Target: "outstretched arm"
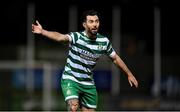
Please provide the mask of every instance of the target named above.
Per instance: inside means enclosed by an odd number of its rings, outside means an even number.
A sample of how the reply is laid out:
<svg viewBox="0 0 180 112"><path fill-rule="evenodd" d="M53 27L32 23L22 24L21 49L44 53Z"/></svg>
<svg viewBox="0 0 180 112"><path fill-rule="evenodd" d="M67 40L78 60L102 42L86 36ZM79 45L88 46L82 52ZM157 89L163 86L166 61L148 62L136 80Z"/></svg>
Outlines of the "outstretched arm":
<svg viewBox="0 0 180 112"><path fill-rule="evenodd" d="M36 23L38 25L32 24L32 32L38 34L40 34L53 40L61 42L61 41L68 42L69 40L68 36L64 34L58 33L60 32L52 31L48 31L44 29L43 28L39 22L37 20Z"/></svg>
<svg viewBox="0 0 180 112"><path fill-rule="evenodd" d="M115 65L119 66L117 67L124 71L128 78L128 80L132 88L133 84L136 88L138 87L138 83L136 79L126 65L120 57L116 54L112 57L112 59Z"/></svg>

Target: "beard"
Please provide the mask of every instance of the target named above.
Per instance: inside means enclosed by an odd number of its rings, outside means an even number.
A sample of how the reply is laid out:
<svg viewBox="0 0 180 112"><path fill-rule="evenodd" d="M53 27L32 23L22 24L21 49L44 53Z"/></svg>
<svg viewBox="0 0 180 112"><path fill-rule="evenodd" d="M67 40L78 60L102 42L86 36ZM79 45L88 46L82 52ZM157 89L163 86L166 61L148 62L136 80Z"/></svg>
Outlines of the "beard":
<svg viewBox="0 0 180 112"><path fill-rule="evenodd" d="M91 31L92 36L93 35L96 35L97 33L97 31Z"/></svg>
<svg viewBox="0 0 180 112"><path fill-rule="evenodd" d="M97 33L98 33L99 27L95 27L91 28L90 27L86 27L86 29L85 29L87 34L89 38L94 39L96 39Z"/></svg>
<svg viewBox="0 0 180 112"><path fill-rule="evenodd" d="M98 28L93 28L95 29L91 29L90 32L92 35L96 35L98 32Z"/></svg>

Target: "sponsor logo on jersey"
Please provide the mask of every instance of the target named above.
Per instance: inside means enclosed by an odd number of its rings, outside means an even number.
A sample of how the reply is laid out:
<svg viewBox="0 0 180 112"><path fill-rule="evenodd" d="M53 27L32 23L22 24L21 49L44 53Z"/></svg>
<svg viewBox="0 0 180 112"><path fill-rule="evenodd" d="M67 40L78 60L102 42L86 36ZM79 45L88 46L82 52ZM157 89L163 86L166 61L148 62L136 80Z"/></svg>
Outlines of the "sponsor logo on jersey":
<svg viewBox="0 0 180 112"><path fill-rule="evenodd" d="M88 52L84 50L83 49L80 53L80 57L87 60L92 61L96 61L100 56L100 54L95 54Z"/></svg>

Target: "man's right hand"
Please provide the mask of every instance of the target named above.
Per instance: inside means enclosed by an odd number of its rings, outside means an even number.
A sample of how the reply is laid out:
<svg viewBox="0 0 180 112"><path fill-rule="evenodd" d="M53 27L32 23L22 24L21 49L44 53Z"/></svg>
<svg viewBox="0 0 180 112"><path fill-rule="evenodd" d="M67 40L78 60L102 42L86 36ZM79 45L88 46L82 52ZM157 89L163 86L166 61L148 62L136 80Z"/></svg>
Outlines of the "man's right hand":
<svg viewBox="0 0 180 112"><path fill-rule="evenodd" d="M33 33L42 34L42 31L43 29L40 23L36 20L36 24L38 25L32 24L32 31Z"/></svg>
<svg viewBox="0 0 180 112"><path fill-rule="evenodd" d="M69 42L69 37L67 35L59 33L59 32L54 31L50 31L43 29L40 23L36 20L36 24L32 24L32 32L38 34L40 34L48 38L59 42L64 41L65 42Z"/></svg>

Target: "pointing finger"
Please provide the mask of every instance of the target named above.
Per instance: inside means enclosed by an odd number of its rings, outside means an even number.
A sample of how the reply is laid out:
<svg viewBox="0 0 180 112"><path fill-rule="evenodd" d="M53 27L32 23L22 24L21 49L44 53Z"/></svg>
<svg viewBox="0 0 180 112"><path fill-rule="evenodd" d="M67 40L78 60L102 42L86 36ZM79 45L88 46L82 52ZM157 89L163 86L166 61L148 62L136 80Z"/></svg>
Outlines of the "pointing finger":
<svg viewBox="0 0 180 112"><path fill-rule="evenodd" d="M40 24L36 19L36 23L39 25Z"/></svg>
<svg viewBox="0 0 180 112"><path fill-rule="evenodd" d="M131 88L133 86L131 81L129 81Z"/></svg>

